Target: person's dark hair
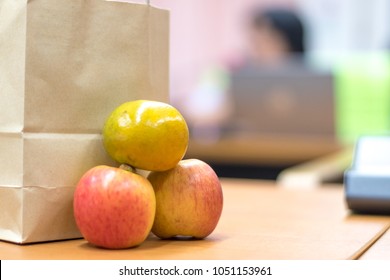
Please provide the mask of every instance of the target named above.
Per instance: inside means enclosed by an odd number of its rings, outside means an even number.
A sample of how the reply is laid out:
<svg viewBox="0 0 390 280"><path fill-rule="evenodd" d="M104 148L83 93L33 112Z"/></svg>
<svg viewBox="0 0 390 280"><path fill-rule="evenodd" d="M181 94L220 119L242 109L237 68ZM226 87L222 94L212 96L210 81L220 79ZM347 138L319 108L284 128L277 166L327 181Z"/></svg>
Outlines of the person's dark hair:
<svg viewBox="0 0 390 280"><path fill-rule="evenodd" d="M263 25L266 20L274 28L282 34L286 39L290 47L291 52L298 53L305 53L305 32L303 24L297 14L290 10L286 9L273 9L263 10L254 13L252 20L252 24L255 28Z"/></svg>

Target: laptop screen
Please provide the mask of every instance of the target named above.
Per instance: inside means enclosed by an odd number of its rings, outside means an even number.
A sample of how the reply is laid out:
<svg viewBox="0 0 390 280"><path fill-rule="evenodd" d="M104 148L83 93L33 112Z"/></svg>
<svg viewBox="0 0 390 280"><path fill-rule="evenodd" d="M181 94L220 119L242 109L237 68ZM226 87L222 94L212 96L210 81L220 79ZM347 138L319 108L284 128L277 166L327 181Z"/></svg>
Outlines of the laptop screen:
<svg viewBox="0 0 390 280"><path fill-rule="evenodd" d="M300 68L293 70L291 68L279 71L249 67L233 73L231 81L231 92L234 110L233 117L233 122L236 130L259 133L280 134L309 134L335 136L334 95L334 91L333 78L331 74L322 72L309 70Z"/></svg>

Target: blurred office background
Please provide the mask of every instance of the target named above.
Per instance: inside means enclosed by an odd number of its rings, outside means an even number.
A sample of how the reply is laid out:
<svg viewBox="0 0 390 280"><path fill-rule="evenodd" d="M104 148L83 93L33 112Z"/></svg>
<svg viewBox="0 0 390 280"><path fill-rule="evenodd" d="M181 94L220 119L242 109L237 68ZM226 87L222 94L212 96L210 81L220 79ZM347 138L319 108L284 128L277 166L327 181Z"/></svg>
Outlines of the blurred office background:
<svg viewBox="0 0 390 280"><path fill-rule="evenodd" d="M335 77L335 114L337 141L350 143L363 134L386 134L390 127L390 67L387 53L390 48L390 0L314 0L211 0L152 0L151 4L171 11L170 58L171 102L181 110L190 123L199 120L205 122L215 122L229 110L222 95L218 93L212 94L212 87L207 95L195 97L196 90L205 78L213 79L223 86L228 82L223 75L212 76L209 70L228 63L234 64L236 58L248 48L248 42L245 23L250 11L256 8L281 7L293 10L301 17L306 29L306 61L315 68L331 72ZM215 135L214 141L218 141L218 135Z"/></svg>

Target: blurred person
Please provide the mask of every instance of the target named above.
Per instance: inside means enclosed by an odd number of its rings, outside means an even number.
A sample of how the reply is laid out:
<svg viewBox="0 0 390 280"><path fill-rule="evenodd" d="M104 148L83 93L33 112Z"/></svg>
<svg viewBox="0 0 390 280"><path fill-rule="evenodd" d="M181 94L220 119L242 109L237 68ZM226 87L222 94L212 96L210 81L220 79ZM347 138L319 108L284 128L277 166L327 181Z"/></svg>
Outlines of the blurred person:
<svg viewBox="0 0 390 280"><path fill-rule="evenodd" d="M181 106L189 123L192 137L204 140L214 141L219 139L223 130L224 124L228 121L233 109L233 105L230 100L229 95L230 77L232 72L248 66L261 67L269 69L279 69L292 66L303 65L303 61L305 49L305 32L303 24L298 15L291 10L283 8L270 8L268 9L256 9L250 12L246 27L248 38L248 48L239 58L229 62L224 65L215 65L206 70L202 76L200 82Z"/></svg>
<svg viewBox="0 0 390 280"><path fill-rule="evenodd" d="M271 67L286 65L286 63L299 62L304 58L305 48L305 31L303 23L297 14L291 10L283 8L272 8L263 10L256 10L251 13L250 19L248 25L248 41L249 45L248 52L245 63L254 64L258 66Z"/></svg>

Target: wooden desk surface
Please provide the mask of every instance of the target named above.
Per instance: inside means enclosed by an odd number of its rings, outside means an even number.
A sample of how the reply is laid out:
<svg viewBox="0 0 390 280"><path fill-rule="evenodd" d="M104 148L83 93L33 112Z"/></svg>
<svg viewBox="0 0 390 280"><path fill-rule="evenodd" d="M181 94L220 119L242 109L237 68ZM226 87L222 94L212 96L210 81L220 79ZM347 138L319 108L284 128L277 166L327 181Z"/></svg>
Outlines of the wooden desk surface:
<svg viewBox="0 0 390 280"><path fill-rule="evenodd" d="M242 180L222 179L224 194L224 208L220 222L216 230L207 238L203 240L160 240L152 235L142 244L135 248L123 250L107 250L95 248L82 239L29 245L17 245L0 241L0 259L185 259L311 259L356 259L371 246L383 233L389 227L390 217L382 216L358 216L352 215L345 209L343 190L341 186L329 186L307 190L296 190L279 188L272 182L252 180Z"/></svg>
<svg viewBox="0 0 390 280"><path fill-rule="evenodd" d="M293 136L261 135L245 134L243 135L232 135L213 141L208 141L196 139L191 139L186 155L186 157L194 157L217 163L234 163L255 164L278 165L291 165L314 159L344 149L343 145L333 138L328 138L312 136L311 137Z"/></svg>
<svg viewBox="0 0 390 280"><path fill-rule="evenodd" d="M376 242L362 255L360 259L365 260L390 260L390 229L388 229L380 239Z"/></svg>

